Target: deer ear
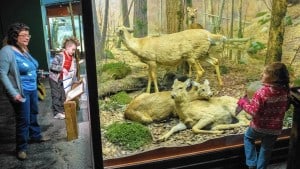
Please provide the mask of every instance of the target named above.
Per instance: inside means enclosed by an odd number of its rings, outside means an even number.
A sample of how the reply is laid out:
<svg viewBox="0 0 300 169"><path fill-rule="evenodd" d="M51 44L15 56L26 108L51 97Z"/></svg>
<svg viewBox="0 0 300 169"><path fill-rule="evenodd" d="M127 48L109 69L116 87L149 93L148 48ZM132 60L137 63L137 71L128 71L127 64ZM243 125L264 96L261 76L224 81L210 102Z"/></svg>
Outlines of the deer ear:
<svg viewBox="0 0 300 169"><path fill-rule="evenodd" d="M200 85L200 84L194 81L190 82L192 83L192 87L193 86L199 87Z"/></svg>
<svg viewBox="0 0 300 169"><path fill-rule="evenodd" d="M186 87L190 87L192 85L191 80L192 79L188 79L184 82L186 86Z"/></svg>

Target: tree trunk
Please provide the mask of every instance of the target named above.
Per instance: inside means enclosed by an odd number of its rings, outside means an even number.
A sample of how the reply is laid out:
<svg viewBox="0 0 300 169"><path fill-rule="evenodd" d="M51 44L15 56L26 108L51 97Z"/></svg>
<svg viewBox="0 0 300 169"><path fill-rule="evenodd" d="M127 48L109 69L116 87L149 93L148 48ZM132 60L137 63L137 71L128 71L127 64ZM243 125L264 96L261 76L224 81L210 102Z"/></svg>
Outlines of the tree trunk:
<svg viewBox="0 0 300 169"><path fill-rule="evenodd" d="M205 29L207 25L206 20L207 16L206 18L207 10L207 8L206 1L202 1L204 2L202 3L203 9L202 7L203 11L203 13L202 11L203 15L202 19L203 17L203 23L202 21L203 25L202 23L204 29Z"/></svg>
<svg viewBox="0 0 300 169"><path fill-rule="evenodd" d="M230 28L230 37L232 40L233 36L234 24L234 0L231 0L231 13ZM229 57L232 58L232 49L230 49L229 52Z"/></svg>
<svg viewBox="0 0 300 169"><path fill-rule="evenodd" d="M271 21L270 25L269 34L268 47L265 62L266 65L275 61L281 61L282 57L282 47L284 36L284 18L286 14L287 8L287 1L285 0L277 0L272 2L272 8Z"/></svg>
<svg viewBox="0 0 300 169"><path fill-rule="evenodd" d="M216 14L215 13L213 6L215 6L213 4L213 0L209 0L208 3L208 14L211 14L212 16L208 16L209 18L209 23L210 27L208 27L214 29L215 21L215 17L212 15Z"/></svg>
<svg viewBox="0 0 300 169"><path fill-rule="evenodd" d="M220 33L221 29L221 25L222 21L223 12L225 4L225 0L222 0L221 5L219 16L216 24L214 28L215 28L213 32L216 33Z"/></svg>
<svg viewBox="0 0 300 169"><path fill-rule="evenodd" d="M147 10L147 0L135 0L134 3L134 37L144 37L148 35L148 27Z"/></svg>
<svg viewBox="0 0 300 169"><path fill-rule="evenodd" d="M183 4L181 0L166 0L166 7L167 25L167 33L173 33L178 32L183 30L183 20L184 15Z"/></svg>
<svg viewBox="0 0 300 169"><path fill-rule="evenodd" d="M242 27L242 12L243 0L240 0L239 9L239 18L238 33L238 38L243 38Z"/></svg>
<svg viewBox="0 0 300 169"><path fill-rule="evenodd" d="M243 11L242 8L243 4L243 0L240 0L239 7L239 17L238 32L238 38L243 38L243 34L242 29L243 31L242 24L242 15ZM238 50L236 56L236 60L238 61L240 60L242 56L240 55L242 55L242 51L240 50Z"/></svg>
<svg viewBox="0 0 300 169"><path fill-rule="evenodd" d="M187 7L191 7L192 8L193 7L192 2L192 0L184 0L184 5L183 9L184 17L184 21L185 25L184 30L189 28L189 19L187 11Z"/></svg>
<svg viewBox="0 0 300 169"><path fill-rule="evenodd" d="M105 3L104 21L103 22L102 37L101 36L100 46L101 58L105 58L104 51L106 38L108 23L108 18L109 4L109 0L106 0Z"/></svg>
<svg viewBox="0 0 300 169"><path fill-rule="evenodd" d="M102 16L97 14L101 13L101 11L99 7L97 11L97 9L96 6L94 10L92 10L93 12L93 16L94 16L93 18L95 34L94 41L95 39L95 46L100 46L101 37L102 37L100 29L101 29L101 24L98 22L101 22L101 18L99 17ZM101 49L97 47L95 48L95 52L96 58L97 60L101 58ZM94 5L99 5L100 8L100 4L96 4Z"/></svg>
<svg viewBox="0 0 300 169"><path fill-rule="evenodd" d="M128 6L127 0L121 0L121 2L122 8L121 6L122 11L123 25L126 27L130 27L129 17Z"/></svg>

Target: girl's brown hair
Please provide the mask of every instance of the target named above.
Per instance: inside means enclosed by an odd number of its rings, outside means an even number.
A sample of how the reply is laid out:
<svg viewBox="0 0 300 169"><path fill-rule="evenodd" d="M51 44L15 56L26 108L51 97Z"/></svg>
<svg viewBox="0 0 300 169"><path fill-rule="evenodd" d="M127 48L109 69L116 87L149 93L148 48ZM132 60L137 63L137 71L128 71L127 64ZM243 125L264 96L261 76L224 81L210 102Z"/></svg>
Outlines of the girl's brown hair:
<svg viewBox="0 0 300 169"><path fill-rule="evenodd" d="M267 83L278 85L282 85L288 87L290 82L288 69L287 69L286 65L280 62L275 62L265 67L264 73L268 75L268 76L265 80L266 84Z"/></svg>

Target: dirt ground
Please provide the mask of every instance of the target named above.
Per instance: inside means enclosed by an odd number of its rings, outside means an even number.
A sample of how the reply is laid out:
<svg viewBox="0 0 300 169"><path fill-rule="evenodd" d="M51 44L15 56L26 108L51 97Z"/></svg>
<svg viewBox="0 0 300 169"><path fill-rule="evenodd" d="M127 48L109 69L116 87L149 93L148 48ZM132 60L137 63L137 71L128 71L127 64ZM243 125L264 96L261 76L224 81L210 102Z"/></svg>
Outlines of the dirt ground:
<svg viewBox="0 0 300 169"><path fill-rule="evenodd" d="M15 124L14 117L12 110L4 96L1 94L0 103L1 106L0 119L0 168L5 169L87 169L92 168L92 157L90 143L90 134L89 121L84 121L81 113L84 111L79 109L78 116L79 138L75 140L69 141L66 140L66 130L65 121L54 119L50 107L51 103L50 94L50 89L48 83L48 78L43 81L46 86L47 92L47 96L45 100L39 102L40 113L38 119L44 135L47 135L51 137L50 141L44 143L34 144L30 144L27 151L28 159L24 161L17 160L15 154L15 130L14 126Z"/></svg>

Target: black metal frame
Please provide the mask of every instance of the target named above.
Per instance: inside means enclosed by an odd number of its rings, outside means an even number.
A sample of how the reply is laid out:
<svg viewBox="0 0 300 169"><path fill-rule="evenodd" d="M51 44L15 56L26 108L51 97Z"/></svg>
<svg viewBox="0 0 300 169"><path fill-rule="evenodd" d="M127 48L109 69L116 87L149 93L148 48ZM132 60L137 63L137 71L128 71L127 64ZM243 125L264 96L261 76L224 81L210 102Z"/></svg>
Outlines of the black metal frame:
<svg viewBox="0 0 300 169"><path fill-rule="evenodd" d="M93 156L93 162L94 168L98 169L103 168L102 150L101 137L100 126L99 111L97 86L96 59L95 55L94 36L94 30L93 17L92 8L93 10L92 0L81 0L82 9L83 27L84 31L85 55L86 56L87 78L88 91L89 103L90 121L91 125Z"/></svg>

